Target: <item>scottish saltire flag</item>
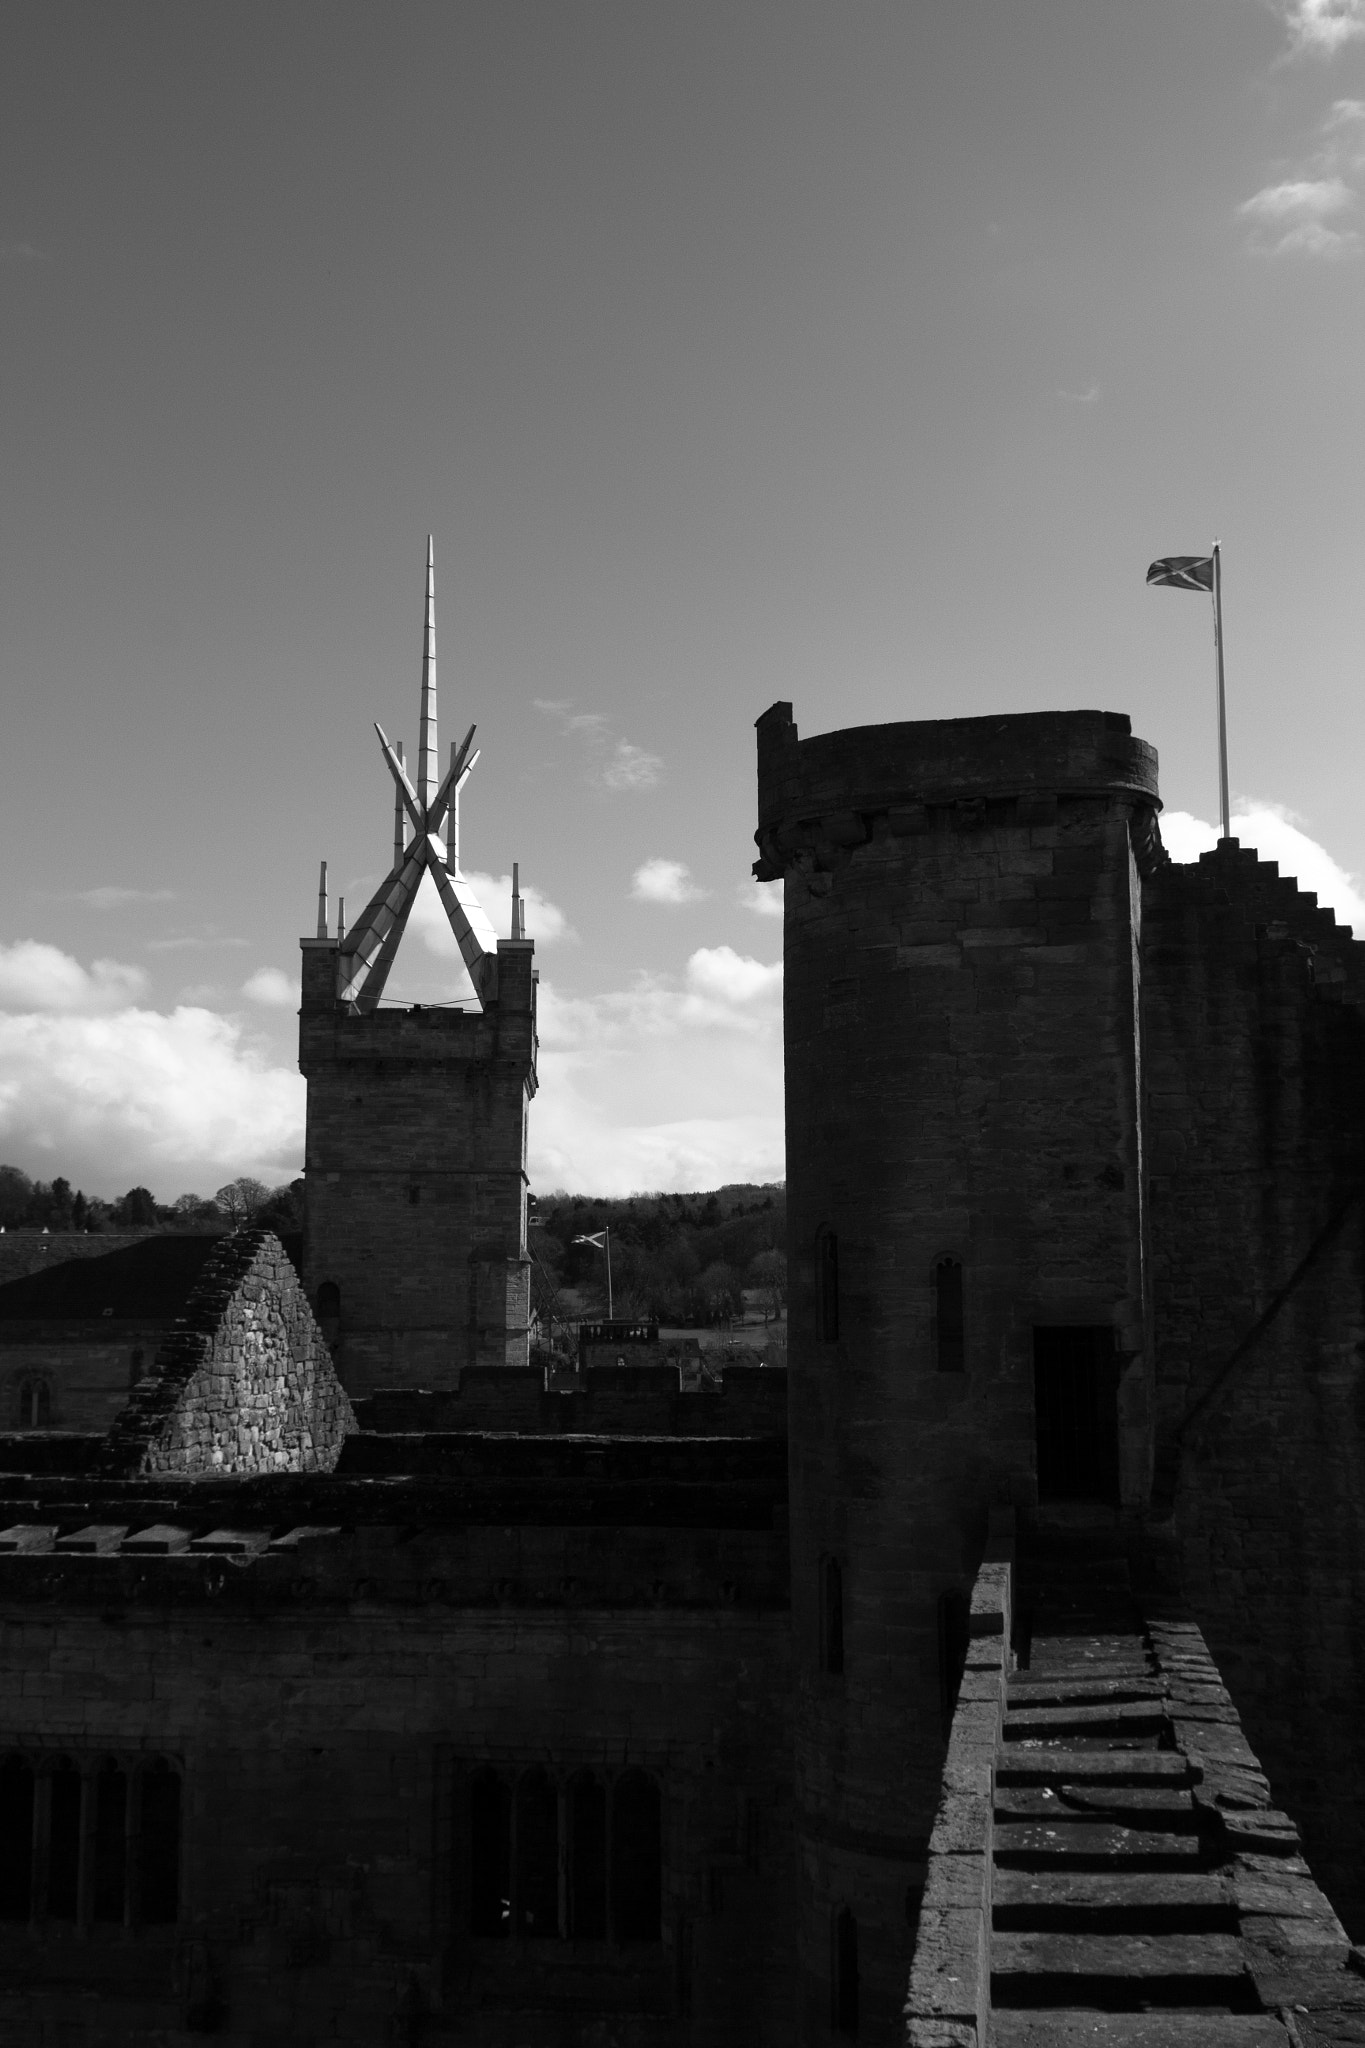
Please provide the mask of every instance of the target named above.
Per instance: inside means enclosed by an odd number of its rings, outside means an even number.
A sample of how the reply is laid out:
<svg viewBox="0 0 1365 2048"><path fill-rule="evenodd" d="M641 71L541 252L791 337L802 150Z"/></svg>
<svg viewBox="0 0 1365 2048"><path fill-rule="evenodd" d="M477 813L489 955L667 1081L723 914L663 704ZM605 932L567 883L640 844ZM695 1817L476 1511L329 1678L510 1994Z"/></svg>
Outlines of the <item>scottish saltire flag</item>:
<svg viewBox="0 0 1365 2048"><path fill-rule="evenodd" d="M575 1244L585 1244L604 1249L606 1234L605 1232L577 1236L571 1241Z"/></svg>
<svg viewBox="0 0 1365 2048"><path fill-rule="evenodd" d="M1145 579L1148 585L1166 585L1183 589L1212 592L1214 583L1214 562L1212 557L1194 557L1176 556L1157 560L1150 565Z"/></svg>

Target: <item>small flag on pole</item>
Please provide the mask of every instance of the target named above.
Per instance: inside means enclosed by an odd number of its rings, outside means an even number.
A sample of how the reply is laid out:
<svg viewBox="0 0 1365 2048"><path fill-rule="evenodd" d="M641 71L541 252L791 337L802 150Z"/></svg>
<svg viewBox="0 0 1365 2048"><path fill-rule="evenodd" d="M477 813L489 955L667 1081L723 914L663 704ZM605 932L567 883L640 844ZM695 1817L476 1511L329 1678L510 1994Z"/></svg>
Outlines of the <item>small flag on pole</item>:
<svg viewBox="0 0 1365 2048"><path fill-rule="evenodd" d="M1161 585L1212 593L1214 586L1214 557L1194 557L1178 556L1156 560L1148 569L1146 581L1150 585Z"/></svg>
<svg viewBox="0 0 1365 2048"><path fill-rule="evenodd" d="M1213 599L1217 702L1217 718L1221 827L1224 841L1230 837L1230 806L1228 777L1221 584L1221 553L1219 543L1215 541L1212 554L1207 557L1178 556L1158 559L1149 566L1146 581L1149 586L1161 585L1211 594Z"/></svg>
<svg viewBox="0 0 1365 2048"><path fill-rule="evenodd" d="M586 1234L577 1236L571 1241L575 1244L585 1244L604 1249L606 1232L594 1234Z"/></svg>

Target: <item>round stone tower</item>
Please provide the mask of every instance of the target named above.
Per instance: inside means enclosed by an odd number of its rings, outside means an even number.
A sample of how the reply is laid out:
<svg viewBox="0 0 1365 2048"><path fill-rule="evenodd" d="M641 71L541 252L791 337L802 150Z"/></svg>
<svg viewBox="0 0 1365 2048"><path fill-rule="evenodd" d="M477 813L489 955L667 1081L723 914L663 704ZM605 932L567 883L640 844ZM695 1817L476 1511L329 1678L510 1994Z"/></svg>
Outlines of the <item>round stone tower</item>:
<svg viewBox="0 0 1365 2048"><path fill-rule="evenodd" d="M1040 1497L1120 1509L1143 1498L1150 1479L1150 1412L1140 1114L1139 875L1156 851L1156 756L1120 715L1092 711L883 725L799 740L790 705L777 703L758 722L760 879L785 878L785 1055L789 1239L792 1594L796 1679L795 1765L801 1882L802 2042L892 2037L904 1992L913 1917L967 1628L966 1597L996 1504L1033 1515Z"/></svg>

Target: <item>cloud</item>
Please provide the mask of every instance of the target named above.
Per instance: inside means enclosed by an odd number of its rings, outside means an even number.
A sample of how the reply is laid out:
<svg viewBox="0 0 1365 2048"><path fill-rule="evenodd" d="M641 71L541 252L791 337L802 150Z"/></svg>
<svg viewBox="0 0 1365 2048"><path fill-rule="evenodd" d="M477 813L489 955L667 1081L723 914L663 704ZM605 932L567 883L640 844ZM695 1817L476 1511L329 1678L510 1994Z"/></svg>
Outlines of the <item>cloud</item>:
<svg viewBox="0 0 1365 2048"><path fill-rule="evenodd" d="M782 880L764 884L754 878L739 886L737 893L741 906L761 916L782 919L784 914L784 890Z"/></svg>
<svg viewBox="0 0 1365 2048"><path fill-rule="evenodd" d="M1101 394L1099 384L1092 382L1082 391L1058 390L1056 395L1060 400L1086 407L1092 406L1099 401Z"/></svg>
<svg viewBox="0 0 1365 2048"><path fill-rule="evenodd" d="M1332 909L1340 921L1353 927L1357 936L1365 936L1365 894L1358 879L1344 870L1321 844L1304 832L1295 813L1274 802L1251 801L1231 816L1231 831L1244 847L1253 847L1263 859L1277 861L1282 875L1293 878L1304 891L1315 893L1321 906ZM1184 811L1174 811L1161 814L1162 840L1174 861L1191 862L1216 845L1218 834L1216 827Z"/></svg>
<svg viewBox="0 0 1365 2048"><path fill-rule="evenodd" d="M241 993L253 1001L264 1006L294 1009L298 1007L299 993L297 984L280 969L264 966L255 972L242 984Z"/></svg>
<svg viewBox="0 0 1365 2048"><path fill-rule="evenodd" d="M116 885L103 885L84 891L76 892L72 899L87 908L100 912L117 909L136 903L155 903L175 900L176 892L168 888L144 890Z"/></svg>
<svg viewBox="0 0 1365 2048"><path fill-rule="evenodd" d="M614 790L636 790L654 787L661 778L663 767L662 758L621 739L616 745L610 759L601 769L600 779L605 786Z"/></svg>
<svg viewBox="0 0 1365 2048"><path fill-rule="evenodd" d="M535 1183L617 1194L648 1188L702 1189L731 1180L780 1178L784 1169L781 994L782 969L721 946L694 951L681 978L641 974L628 989L587 997L567 996L542 981L540 1009L540 1085L530 1122L530 1170Z"/></svg>
<svg viewBox="0 0 1365 2048"><path fill-rule="evenodd" d="M142 995L147 979L141 969L106 959L95 960L88 970L53 945L27 940L0 946L0 1011L28 1011L97 1014L121 1008Z"/></svg>
<svg viewBox="0 0 1365 2048"><path fill-rule="evenodd" d="M14 238L0 238L0 262L11 263L44 262L48 260L44 252L26 240Z"/></svg>
<svg viewBox="0 0 1365 2048"><path fill-rule="evenodd" d="M245 948L249 942L245 938L217 935L198 936L186 935L167 938L150 939L145 942L146 949L155 952L185 950L216 950L224 947Z"/></svg>
<svg viewBox="0 0 1365 2048"><path fill-rule="evenodd" d="M1358 209L1362 174L1365 170L1365 101L1339 100L1319 127L1319 146L1286 176L1261 188L1237 208L1237 216L1248 225L1247 249L1253 254L1272 257L1299 255L1332 259L1357 254L1362 246L1361 232L1340 218Z"/></svg>
<svg viewBox="0 0 1365 2048"><path fill-rule="evenodd" d="M556 721L565 733L586 742L592 759L589 779L612 791L636 791L654 787L661 779L664 765L660 757L624 739L611 740L611 723L605 714L574 712L571 700L534 699L535 708Z"/></svg>
<svg viewBox="0 0 1365 2048"><path fill-rule="evenodd" d="M645 861L634 873L630 894L634 900L651 903L678 905L702 899L708 893L693 882L688 868L683 862L657 857Z"/></svg>
<svg viewBox="0 0 1365 2048"><path fill-rule="evenodd" d="M141 1181L169 1198L182 1186L248 1171L275 1180L297 1171L302 1157L304 1085L298 1073L279 1067L236 1023L205 1008L183 1005L166 1014L137 1005L145 980L137 969L97 960L88 970L53 946L31 941L0 949L0 1140L5 1154L33 1170L58 1171L92 1189L116 1189Z"/></svg>
<svg viewBox="0 0 1365 2048"><path fill-rule="evenodd" d="M1308 54L1330 58L1351 42L1365 37L1365 0L1281 0L1280 8L1290 39L1290 55Z"/></svg>

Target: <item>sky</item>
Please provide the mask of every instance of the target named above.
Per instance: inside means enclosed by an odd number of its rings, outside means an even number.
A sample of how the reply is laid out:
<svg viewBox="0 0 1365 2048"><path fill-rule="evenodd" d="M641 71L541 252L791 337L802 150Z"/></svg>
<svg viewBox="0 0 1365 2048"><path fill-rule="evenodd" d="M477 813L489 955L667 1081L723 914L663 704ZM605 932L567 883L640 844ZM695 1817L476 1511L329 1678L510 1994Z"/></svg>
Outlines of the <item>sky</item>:
<svg viewBox="0 0 1365 2048"><path fill-rule="evenodd" d="M0 34L0 1158L109 1196L139 1182L167 1201L249 1171L274 1184L301 1167L304 1090L295 1065L298 938L312 930L319 859L355 909L389 864L392 796L371 721L415 745L427 534L434 536L441 745L477 721L482 756L462 801L462 857L500 931L518 861L541 965L541 1086L530 1120L532 1185L612 1192L781 1176L780 888L753 884L754 718L783 697L805 733L885 720L1090 706L1124 711L1159 752L1171 850L1194 858L1217 816L1209 604L1143 581L1153 557L1223 545L1233 827L1365 929L1362 650L1365 646L1365 0L606 0L165 4L8 0ZM410 928L389 993L438 1000L459 978L429 904Z"/></svg>

